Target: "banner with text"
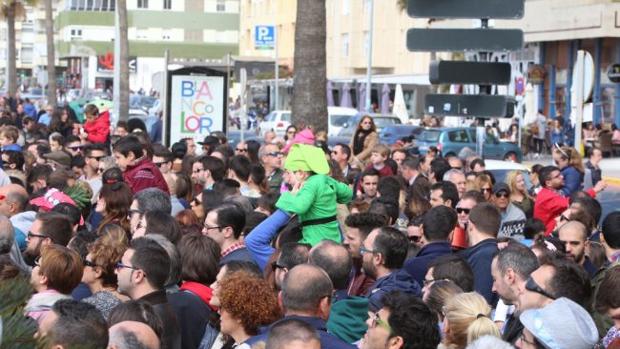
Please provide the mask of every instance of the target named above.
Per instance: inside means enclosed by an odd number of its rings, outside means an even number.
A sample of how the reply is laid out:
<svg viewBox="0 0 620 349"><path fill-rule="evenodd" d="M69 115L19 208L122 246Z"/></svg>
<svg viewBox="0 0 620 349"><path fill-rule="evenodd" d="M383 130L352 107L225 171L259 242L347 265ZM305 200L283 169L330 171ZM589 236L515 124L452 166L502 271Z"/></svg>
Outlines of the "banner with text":
<svg viewBox="0 0 620 349"><path fill-rule="evenodd" d="M201 142L205 136L213 132L224 130L226 114L224 108L225 102L224 77L217 76L183 75L172 75L170 98L170 145L184 138L191 138Z"/></svg>

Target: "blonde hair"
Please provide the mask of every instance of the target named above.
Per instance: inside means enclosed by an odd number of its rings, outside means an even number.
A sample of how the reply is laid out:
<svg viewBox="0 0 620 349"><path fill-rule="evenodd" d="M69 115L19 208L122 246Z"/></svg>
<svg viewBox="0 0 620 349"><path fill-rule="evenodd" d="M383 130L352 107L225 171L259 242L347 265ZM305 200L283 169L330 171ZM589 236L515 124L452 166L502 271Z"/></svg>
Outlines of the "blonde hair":
<svg viewBox="0 0 620 349"><path fill-rule="evenodd" d="M575 148L571 147L564 146L560 147L556 145L553 150L553 152L559 154L564 160L568 160L568 165L573 166L576 170L582 174L586 172L585 171L583 163L583 159L581 155Z"/></svg>
<svg viewBox="0 0 620 349"><path fill-rule="evenodd" d="M525 196L529 196L527 192L525 192L518 190L516 186L517 178L519 175L523 175L522 173L516 170L508 173L506 178L506 182L508 183L511 193L519 192L523 195Z"/></svg>
<svg viewBox="0 0 620 349"><path fill-rule="evenodd" d="M454 346L458 348L463 348L482 336L489 335L501 337L499 330L490 317L491 309L484 298L479 294L475 292L457 294L448 300L444 308L444 313L448 323L449 330L445 338L446 344Z"/></svg>

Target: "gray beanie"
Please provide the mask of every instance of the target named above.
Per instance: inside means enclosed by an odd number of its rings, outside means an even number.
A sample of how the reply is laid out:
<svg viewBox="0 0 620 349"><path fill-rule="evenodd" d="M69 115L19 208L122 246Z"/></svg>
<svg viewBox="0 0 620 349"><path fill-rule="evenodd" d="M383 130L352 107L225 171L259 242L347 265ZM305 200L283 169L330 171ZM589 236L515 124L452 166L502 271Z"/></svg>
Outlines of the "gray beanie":
<svg viewBox="0 0 620 349"><path fill-rule="evenodd" d="M590 349L598 342L598 332L595 324L588 312L575 302L567 298L562 297L556 300L542 308L526 310L520 315L520 319L525 328L546 348L553 349Z"/></svg>

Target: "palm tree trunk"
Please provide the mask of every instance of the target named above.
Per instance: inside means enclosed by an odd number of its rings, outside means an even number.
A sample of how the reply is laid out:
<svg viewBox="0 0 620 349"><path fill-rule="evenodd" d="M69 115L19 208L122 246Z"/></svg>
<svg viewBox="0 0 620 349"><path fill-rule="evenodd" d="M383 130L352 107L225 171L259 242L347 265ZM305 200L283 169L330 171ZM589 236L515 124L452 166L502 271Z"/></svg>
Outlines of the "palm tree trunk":
<svg viewBox="0 0 620 349"><path fill-rule="evenodd" d="M54 31L53 10L52 0L44 0L45 12L46 45L47 47L47 61L48 83L47 93L48 105L57 106L57 91L55 63Z"/></svg>
<svg viewBox="0 0 620 349"><path fill-rule="evenodd" d="M313 127L314 131L327 131L328 126L327 122L326 61L326 0L297 0L297 6L295 38L294 75L294 85L292 107L292 113L293 121L297 123L302 122Z"/></svg>
<svg viewBox="0 0 620 349"><path fill-rule="evenodd" d="M129 110L129 53L128 30L127 0L117 0L116 7L117 5L120 33L120 62L114 62L120 64L120 91L119 96L121 100L117 101L119 104L119 120L127 121Z"/></svg>
<svg viewBox="0 0 620 349"><path fill-rule="evenodd" d="M7 6L6 20L7 22L8 34L7 39L8 43L7 66L7 73L8 87L7 91L10 97L14 97L17 91L17 82L16 59L16 37L15 30L16 0L12 0Z"/></svg>

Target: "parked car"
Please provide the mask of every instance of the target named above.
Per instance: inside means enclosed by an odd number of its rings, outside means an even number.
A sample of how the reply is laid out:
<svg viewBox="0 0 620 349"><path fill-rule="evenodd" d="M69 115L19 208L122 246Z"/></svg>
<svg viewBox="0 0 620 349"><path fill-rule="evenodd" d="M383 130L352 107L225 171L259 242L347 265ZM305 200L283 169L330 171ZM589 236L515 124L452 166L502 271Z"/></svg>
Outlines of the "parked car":
<svg viewBox="0 0 620 349"><path fill-rule="evenodd" d="M371 114L370 116L372 117L377 129L377 132L380 134L383 128L390 126L401 125L401 121L398 117L389 115L385 115ZM339 137L352 137L362 116L358 115L350 119L343 127L338 134Z"/></svg>
<svg viewBox="0 0 620 349"><path fill-rule="evenodd" d="M274 110L266 116L264 120L258 125L258 134L263 137L266 132L273 130L279 138L285 135L286 130L291 123L291 112L287 110Z"/></svg>
<svg viewBox="0 0 620 349"><path fill-rule="evenodd" d="M528 190L532 187L530 176L530 171L528 167L522 164L508 161L492 160L485 160L486 170L492 173L497 183L498 182L506 182L506 178L509 173L515 170L521 172L523 176Z"/></svg>
<svg viewBox="0 0 620 349"><path fill-rule="evenodd" d="M353 119L359 120L360 113L356 109L343 107L328 107L328 136L339 136L342 129L351 124Z"/></svg>
<svg viewBox="0 0 620 349"><path fill-rule="evenodd" d="M425 129L419 126L408 125L398 124L393 125L389 125L384 127L379 134L379 139L381 143L389 145L395 144L399 140L405 137L411 137L415 138Z"/></svg>
<svg viewBox="0 0 620 349"><path fill-rule="evenodd" d="M454 127L446 128L428 128L421 132L415 141L420 154L426 154L430 146L436 146L443 156L454 155L458 155L461 150L466 147L476 150L476 128ZM518 162L522 162L522 152L518 145L507 142L502 142L491 135L487 135L483 147L483 157L486 159L496 159L501 160L510 159L514 159Z"/></svg>

